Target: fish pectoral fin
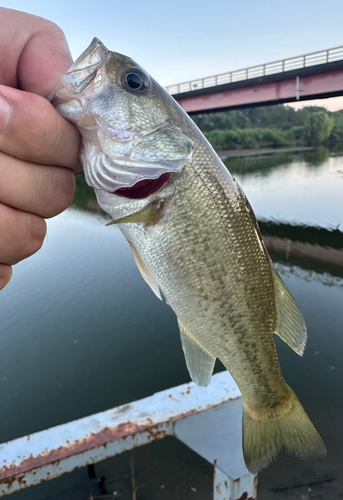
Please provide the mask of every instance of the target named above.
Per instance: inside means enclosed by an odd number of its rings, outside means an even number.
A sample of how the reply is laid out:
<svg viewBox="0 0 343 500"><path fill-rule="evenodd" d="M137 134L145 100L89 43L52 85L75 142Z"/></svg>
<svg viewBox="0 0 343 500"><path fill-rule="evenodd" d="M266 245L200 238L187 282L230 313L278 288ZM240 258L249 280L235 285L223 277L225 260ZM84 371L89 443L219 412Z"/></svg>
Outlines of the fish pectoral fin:
<svg viewBox="0 0 343 500"><path fill-rule="evenodd" d="M276 270L274 270L273 274L275 289L277 320L275 333L297 353L297 354L302 355L305 348L307 337L307 332L304 319L294 299L286 286L283 282Z"/></svg>
<svg viewBox="0 0 343 500"><path fill-rule="evenodd" d="M107 226L116 224L129 223L152 223L155 219L158 211L157 208L150 204L141 210L137 212L121 218L110 222L105 225Z"/></svg>
<svg viewBox="0 0 343 500"><path fill-rule="evenodd" d="M194 338L183 325L178 319L178 321L182 346L184 353L187 367L192 380L199 386L204 387L208 386L210 382L216 358L207 352Z"/></svg>
<svg viewBox="0 0 343 500"><path fill-rule="evenodd" d="M134 246L129 242L129 245L133 255L136 264L143 278L150 287L157 297L161 300L163 300L162 299L158 283L147 267L139 254Z"/></svg>

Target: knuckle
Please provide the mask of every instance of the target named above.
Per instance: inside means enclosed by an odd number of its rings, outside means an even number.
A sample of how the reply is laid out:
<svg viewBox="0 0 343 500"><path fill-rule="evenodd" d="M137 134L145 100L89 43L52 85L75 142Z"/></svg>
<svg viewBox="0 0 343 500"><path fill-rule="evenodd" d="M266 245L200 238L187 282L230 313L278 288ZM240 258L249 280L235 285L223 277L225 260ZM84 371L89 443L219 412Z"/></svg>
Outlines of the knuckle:
<svg viewBox="0 0 343 500"><path fill-rule="evenodd" d="M39 37L43 34L45 35L44 39L45 43L52 52L60 52L67 44L66 37L63 31L57 24L52 21L42 18L38 18L38 23L36 31L33 36L35 37Z"/></svg>
<svg viewBox="0 0 343 500"><path fill-rule="evenodd" d="M49 218L57 215L66 209L71 203L74 196L76 184L74 174L69 169L60 167L55 167L50 169L50 178L48 184L48 188L46 192L46 204L45 217Z"/></svg>
<svg viewBox="0 0 343 500"><path fill-rule="evenodd" d="M4 265L13 265L37 252L42 246L46 233L46 223L44 219L37 215L12 208L0 203L0 267Z"/></svg>
<svg viewBox="0 0 343 500"><path fill-rule="evenodd" d="M56 24L52 21L45 19L44 20L46 27L46 31L48 31L56 35L57 36L65 38L64 37L64 33L62 29Z"/></svg>
<svg viewBox="0 0 343 500"><path fill-rule="evenodd" d="M45 238L47 229L45 220L41 217L31 214L26 214L29 215L23 218L22 229L18 231L19 243L18 241L19 250L18 254L19 254L21 260L30 256L37 252L41 248Z"/></svg>

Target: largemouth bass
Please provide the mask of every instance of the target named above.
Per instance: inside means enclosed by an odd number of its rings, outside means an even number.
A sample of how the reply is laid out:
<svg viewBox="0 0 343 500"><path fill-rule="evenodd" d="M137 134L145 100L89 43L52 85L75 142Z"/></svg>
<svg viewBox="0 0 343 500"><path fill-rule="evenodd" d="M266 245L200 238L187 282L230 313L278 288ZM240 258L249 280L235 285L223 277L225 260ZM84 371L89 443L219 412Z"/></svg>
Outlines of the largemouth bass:
<svg viewBox="0 0 343 500"><path fill-rule="evenodd" d="M296 352L302 356L307 336L304 320L293 298L274 268L265 247L252 209L242 190L194 123L169 94L143 69L128 57L108 50L97 38L91 44L66 73L50 98L61 114L77 126L83 137L82 162L87 183L94 188L100 205L120 228L127 240L143 277L158 297L163 294L177 316L187 367L194 382L202 387L209 384L216 358L220 359L233 376L243 395L243 449L247 468L253 473L266 466L282 449L303 457L325 454L325 447L319 434L309 419L295 394L282 377L273 338L275 332Z"/></svg>

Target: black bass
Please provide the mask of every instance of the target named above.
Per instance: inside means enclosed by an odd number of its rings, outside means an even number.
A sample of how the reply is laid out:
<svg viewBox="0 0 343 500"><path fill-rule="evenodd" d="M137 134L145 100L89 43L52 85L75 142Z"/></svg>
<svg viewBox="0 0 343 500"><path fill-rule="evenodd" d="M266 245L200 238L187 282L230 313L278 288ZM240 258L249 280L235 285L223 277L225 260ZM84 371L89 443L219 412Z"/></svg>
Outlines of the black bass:
<svg viewBox="0 0 343 500"><path fill-rule="evenodd" d="M177 316L185 358L192 379L200 386L209 385L216 357L220 359L235 379L243 395L243 450L247 468L254 473L268 464L281 449L303 457L326 454L324 443L292 390L282 378L273 338L275 332L296 352L302 356L307 336L304 320L293 298L274 268L265 247L253 212L243 192L194 123L169 94L143 69L128 57L108 50L98 39L94 39L90 46L75 62L50 97L59 112L78 127L83 137L82 161L87 182L94 188L100 205L120 228L127 240L141 274L159 298L163 294Z"/></svg>

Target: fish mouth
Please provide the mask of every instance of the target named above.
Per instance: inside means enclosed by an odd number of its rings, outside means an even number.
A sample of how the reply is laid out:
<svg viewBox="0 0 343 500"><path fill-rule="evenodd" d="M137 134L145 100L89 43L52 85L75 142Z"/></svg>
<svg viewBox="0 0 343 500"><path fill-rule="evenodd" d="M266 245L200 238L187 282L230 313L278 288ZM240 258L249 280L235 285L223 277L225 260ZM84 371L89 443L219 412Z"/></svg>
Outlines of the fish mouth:
<svg viewBox="0 0 343 500"><path fill-rule="evenodd" d="M169 180L170 176L170 172L166 172L156 179L145 179L138 182L131 187L126 187L116 190L113 194L123 197L131 199L142 199L147 197L161 189L162 186Z"/></svg>

